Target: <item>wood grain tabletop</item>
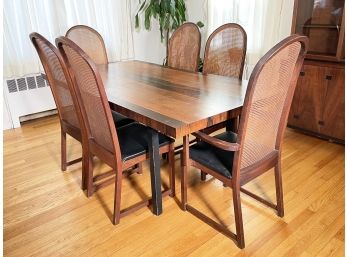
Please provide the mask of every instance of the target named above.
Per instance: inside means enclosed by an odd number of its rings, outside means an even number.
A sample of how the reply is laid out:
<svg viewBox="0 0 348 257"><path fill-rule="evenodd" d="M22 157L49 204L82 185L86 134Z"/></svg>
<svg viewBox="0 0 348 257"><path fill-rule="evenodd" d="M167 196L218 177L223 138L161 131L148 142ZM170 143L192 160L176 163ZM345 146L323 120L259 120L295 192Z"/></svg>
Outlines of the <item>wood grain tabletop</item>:
<svg viewBox="0 0 348 257"><path fill-rule="evenodd" d="M238 79L214 75L203 75L199 73L193 73L164 67L159 65L138 61L128 61L124 62L111 63L104 65L97 65L99 70L105 87L111 108L123 114L174 138L178 138L188 134L237 116L240 112L243 105L244 97L247 85L247 81L242 81Z"/></svg>

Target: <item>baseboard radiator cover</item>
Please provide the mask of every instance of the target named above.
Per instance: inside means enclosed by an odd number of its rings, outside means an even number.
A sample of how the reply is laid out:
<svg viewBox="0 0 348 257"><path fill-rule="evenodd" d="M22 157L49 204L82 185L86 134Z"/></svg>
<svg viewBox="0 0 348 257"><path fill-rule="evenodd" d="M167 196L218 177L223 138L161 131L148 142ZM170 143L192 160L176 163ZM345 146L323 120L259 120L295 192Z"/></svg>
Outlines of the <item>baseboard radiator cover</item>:
<svg viewBox="0 0 348 257"><path fill-rule="evenodd" d="M12 78L4 80L5 89L4 92L7 104L14 128L15 128L20 126L20 122L29 120L54 114L56 112L56 108L52 94L47 81L43 78L41 74L33 74L22 77Z"/></svg>

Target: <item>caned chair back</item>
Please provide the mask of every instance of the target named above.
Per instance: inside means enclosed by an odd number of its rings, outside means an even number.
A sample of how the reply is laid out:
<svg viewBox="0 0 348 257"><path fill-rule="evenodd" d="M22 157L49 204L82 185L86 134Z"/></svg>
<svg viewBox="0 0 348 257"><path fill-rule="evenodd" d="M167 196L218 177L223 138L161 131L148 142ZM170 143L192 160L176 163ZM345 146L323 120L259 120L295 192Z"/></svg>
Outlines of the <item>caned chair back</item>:
<svg viewBox="0 0 348 257"><path fill-rule="evenodd" d="M242 169L250 166L266 158L275 151L280 151L283 135L285 129L289 111L297 81L308 45L308 40L305 36L294 35L285 39L272 48L267 54L262 57L255 67L250 78L241 116L240 126L238 131L239 141L241 148L234 157L237 164L234 168L238 166Z"/></svg>
<svg viewBox="0 0 348 257"><path fill-rule="evenodd" d="M234 23L229 23L221 26L214 31L209 37L206 44L205 50L203 70L203 74L213 74L233 77L242 78L244 64L246 51L247 41L247 37L246 33L243 28L239 25Z"/></svg>
<svg viewBox="0 0 348 257"><path fill-rule="evenodd" d="M79 104L81 108L81 115L87 131L86 131L89 143L94 145L90 148L96 147L100 150L107 151L113 154L119 154L119 144L114 123L104 87L98 71L94 63L84 51L72 41L65 37L59 37L56 41L57 46L69 68L70 74L73 81L73 87Z"/></svg>
<svg viewBox="0 0 348 257"><path fill-rule="evenodd" d="M77 25L72 27L67 31L66 36L68 38L78 45L96 64L107 64L108 60L105 46L104 41L101 35L97 31L90 27L83 25Z"/></svg>
<svg viewBox="0 0 348 257"><path fill-rule="evenodd" d="M197 25L193 23L187 22L182 25L176 29L169 40L167 57L168 59L168 66L174 68L194 72L198 71L199 57L200 52L201 36L199 29Z"/></svg>
<svg viewBox="0 0 348 257"><path fill-rule="evenodd" d="M60 120L65 122L77 128L80 128L79 122L74 105L74 101L69 88L72 82L70 78L64 62L60 55L55 46L51 44L48 40L38 33L31 33L30 38L38 54L45 71L47 77L57 108L58 113Z"/></svg>

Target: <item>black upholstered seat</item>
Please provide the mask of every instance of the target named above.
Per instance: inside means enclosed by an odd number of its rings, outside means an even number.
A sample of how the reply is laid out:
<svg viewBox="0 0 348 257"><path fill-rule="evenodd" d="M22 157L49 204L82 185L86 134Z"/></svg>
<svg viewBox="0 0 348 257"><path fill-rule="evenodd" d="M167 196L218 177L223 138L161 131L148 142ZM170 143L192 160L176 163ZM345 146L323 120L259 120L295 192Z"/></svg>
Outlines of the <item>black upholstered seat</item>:
<svg viewBox="0 0 348 257"><path fill-rule="evenodd" d="M112 113L113 119L116 124L116 127L121 127L131 123L135 121L131 119L114 111L112 111Z"/></svg>
<svg viewBox="0 0 348 257"><path fill-rule="evenodd" d="M233 162L233 156L234 152L227 151L220 149L202 141L190 147L190 158L199 163L215 171L228 178L232 178L232 174L231 174ZM236 142L236 134L230 131L227 131L214 137L225 141L233 143Z"/></svg>
<svg viewBox="0 0 348 257"><path fill-rule="evenodd" d="M124 161L131 159L137 156L139 156L148 152L148 141L150 130L151 128L142 125L138 123L134 122L134 123L129 124L119 128L117 130L122 159ZM174 140L158 132L159 136L159 147L169 144L174 142Z"/></svg>

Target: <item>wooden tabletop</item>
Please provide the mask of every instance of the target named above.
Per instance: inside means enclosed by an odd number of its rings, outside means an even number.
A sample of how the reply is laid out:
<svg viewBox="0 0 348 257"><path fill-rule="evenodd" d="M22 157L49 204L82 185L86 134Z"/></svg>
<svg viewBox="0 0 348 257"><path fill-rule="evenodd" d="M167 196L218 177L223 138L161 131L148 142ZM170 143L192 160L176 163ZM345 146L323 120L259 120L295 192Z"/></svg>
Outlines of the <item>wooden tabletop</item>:
<svg viewBox="0 0 348 257"><path fill-rule="evenodd" d="M107 64L98 66L107 94L111 107L118 112L136 120L161 132L174 138L178 138L183 136L234 117L240 113L243 103L247 85L247 81L241 81L237 79L213 75L203 75L199 73L192 73L163 67L159 65L136 61L127 61Z"/></svg>

